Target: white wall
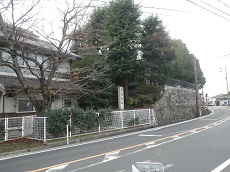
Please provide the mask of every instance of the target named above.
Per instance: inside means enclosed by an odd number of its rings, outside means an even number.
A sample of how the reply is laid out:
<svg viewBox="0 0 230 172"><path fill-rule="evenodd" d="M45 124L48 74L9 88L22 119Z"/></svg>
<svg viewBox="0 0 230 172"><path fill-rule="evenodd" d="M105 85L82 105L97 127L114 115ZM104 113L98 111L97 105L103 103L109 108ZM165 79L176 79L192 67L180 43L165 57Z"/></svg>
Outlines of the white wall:
<svg viewBox="0 0 230 172"><path fill-rule="evenodd" d="M73 108L78 107L78 103L75 98L75 96L62 96L64 97L60 97L60 98L53 101L52 106L51 108L54 109L59 109L64 108L64 99L71 99L71 108Z"/></svg>
<svg viewBox="0 0 230 172"><path fill-rule="evenodd" d="M16 111L16 98L14 97L9 97L5 96L4 109L5 113L15 113Z"/></svg>
<svg viewBox="0 0 230 172"><path fill-rule="evenodd" d="M59 66L57 72L65 73L70 72L70 62L62 62Z"/></svg>

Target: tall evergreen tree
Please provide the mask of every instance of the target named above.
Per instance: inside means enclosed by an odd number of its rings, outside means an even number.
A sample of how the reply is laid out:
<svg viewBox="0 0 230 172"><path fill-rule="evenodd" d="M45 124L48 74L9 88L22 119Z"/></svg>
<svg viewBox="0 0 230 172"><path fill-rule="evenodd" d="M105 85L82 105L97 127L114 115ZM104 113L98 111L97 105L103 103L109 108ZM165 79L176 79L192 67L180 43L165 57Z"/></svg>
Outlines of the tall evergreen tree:
<svg viewBox="0 0 230 172"><path fill-rule="evenodd" d="M175 52L176 57L172 64L170 72L171 73L170 78L177 79L184 81L190 82L191 83L195 83L194 70L194 60L196 60L197 73L198 85L201 89L203 87L206 81L200 66L199 61L194 55L190 53L185 44L180 40L172 40L173 48Z"/></svg>
<svg viewBox="0 0 230 172"><path fill-rule="evenodd" d="M81 28L79 28L73 32L74 38L75 38L74 43L72 47L72 51L77 53L82 57L81 61L75 61L72 65L73 70L76 69L77 77L81 78L85 78L84 82L87 83L86 87L88 90L92 90L92 92L86 92L88 93L83 92L78 94L78 99L80 107L85 108L89 107L95 109L105 108L109 108L113 97L112 93L113 91L113 85L110 78L108 74L109 66L106 60L106 54L107 44L104 29L104 17L107 10L107 6L104 7L96 8L91 15L90 19L86 25ZM95 76L92 80L91 76ZM89 82L85 82L90 78Z"/></svg>
<svg viewBox="0 0 230 172"><path fill-rule="evenodd" d="M145 19L142 23L143 26L141 36L141 44L142 58L145 75L146 76L147 76L151 83L160 83L162 82L169 77L169 68L171 64L171 62L175 57L175 55L170 42L170 38L168 33L167 33L163 24L162 20L160 20L158 16L149 16L149 17Z"/></svg>
<svg viewBox="0 0 230 172"><path fill-rule="evenodd" d="M105 33L110 43L109 50L107 58L108 63L110 66L110 75L113 82L117 85L124 86L125 94L125 102L128 97L128 88L129 78L135 76L136 67L138 38L140 30L140 20L139 18L141 14L139 6L135 4L133 0L116 0L110 2L109 7L106 14L104 23Z"/></svg>
<svg viewBox="0 0 230 172"><path fill-rule="evenodd" d="M189 83L194 83L194 60L192 56L184 43L180 40L172 40L172 43L173 47L176 57L173 61L170 74L171 72L170 78L177 79L184 81L191 82Z"/></svg>

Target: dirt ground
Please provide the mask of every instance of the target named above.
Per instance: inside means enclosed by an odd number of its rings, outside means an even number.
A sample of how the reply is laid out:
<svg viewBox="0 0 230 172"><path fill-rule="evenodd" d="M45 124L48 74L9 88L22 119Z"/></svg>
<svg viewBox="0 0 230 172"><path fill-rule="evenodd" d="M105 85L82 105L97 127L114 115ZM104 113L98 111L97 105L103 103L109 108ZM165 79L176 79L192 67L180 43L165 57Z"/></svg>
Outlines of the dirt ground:
<svg viewBox="0 0 230 172"><path fill-rule="evenodd" d="M11 140L8 141L4 141L0 142L0 153L12 152L15 151L24 150L31 151L29 150L33 148L45 146L45 144L41 141L36 140L27 138L20 138Z"/></svg>

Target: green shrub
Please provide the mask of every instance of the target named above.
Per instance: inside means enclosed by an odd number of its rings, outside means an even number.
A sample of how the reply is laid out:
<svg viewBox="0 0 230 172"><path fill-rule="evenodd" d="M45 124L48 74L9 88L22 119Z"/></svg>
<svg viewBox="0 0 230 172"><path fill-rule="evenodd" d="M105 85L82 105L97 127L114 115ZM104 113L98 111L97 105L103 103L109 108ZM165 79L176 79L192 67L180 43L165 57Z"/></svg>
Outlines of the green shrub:
<svg viewBox="0 0 230 172"><path fill-rule="evenodd" d="M59 136L64 135L66 132L66 125L69 124L70 115L72 114L72 127L76 127L80 129L81 131L92 130L97 129L100 123L101 126L106 127L112 123L112 116L109 112L107 114L108 110L101 110L99 111L100 115L98 115L98 113L91 109L85 109L87 110L79 109L65 109L63 110L54 110L46 112L46 116L48 117L47 122L47 129L49 133L56 137Z"/></svg>
<svg viewBox="0 0 230 172"><path fill-rule="evenodd" d="M132 126L140 124L139 123L139 119L140 118L136 117L135 118L131 120L128 122L128 126Z"/></svg>
<svg viewBox="0 0 230 172"><path fill-rule="evenodd" d="M111 125L112 123L112 114L108 112L110 112L110 110L108 109L102 109L104 110L100 110L99 113L100 113L99 118L99 122L101 127L107 127Z"/></svg>
<svg viewBox="0 0 230 172"><path fill-rule="evenodd" d="M47 131L55 137L60 136L66 133L66 125L68 124L69 120L70 116L69 118L70 112L66 109L62 110L51 110L46 112L45 116L48 117L47 120Z"/></svg>
<svg viewBox="0 0 230 172"><path fill-rule="evenodd" d="M72 120L73 125L81 129L82 130L91 130L97 127L98 127L98 116L95 112L95 111L89 109L85 110L81 109L71 109L72 115L73 113Z"/></svg>

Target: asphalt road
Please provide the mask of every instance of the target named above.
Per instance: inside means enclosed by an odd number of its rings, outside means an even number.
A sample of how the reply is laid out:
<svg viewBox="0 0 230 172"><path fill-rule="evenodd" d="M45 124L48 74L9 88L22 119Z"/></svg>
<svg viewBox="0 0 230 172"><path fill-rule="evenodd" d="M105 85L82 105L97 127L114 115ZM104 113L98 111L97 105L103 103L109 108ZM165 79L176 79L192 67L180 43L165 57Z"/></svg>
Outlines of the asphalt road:
<svg viewBox="0 0 230 172"><path fill-rule="evenodd" d="M0 172L22 172L29 171L33 172L44 171L49 172L53 171L72 172L78 171L85 172L131 172L131 166L136 162L158 162L162 163L166 172L230 172L230 113L230 108L226 107L213 107L214 113L208 116L177 124L170 125L122 135L72 145L59 147L25 154L2 157L0 157Z"/></svg>

